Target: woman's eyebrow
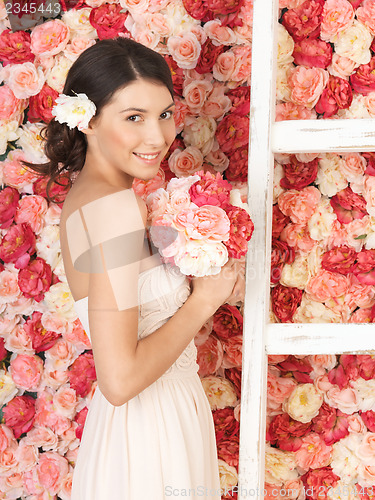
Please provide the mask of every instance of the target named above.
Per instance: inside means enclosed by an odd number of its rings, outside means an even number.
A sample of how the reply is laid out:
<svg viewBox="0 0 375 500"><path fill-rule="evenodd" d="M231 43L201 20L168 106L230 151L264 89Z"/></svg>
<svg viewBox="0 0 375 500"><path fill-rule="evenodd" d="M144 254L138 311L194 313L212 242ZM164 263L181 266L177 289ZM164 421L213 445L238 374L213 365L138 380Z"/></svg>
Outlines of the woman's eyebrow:
<svg viewBox="0 0 375 500"><path fill-rule="evenodd" d="M119 112L121 113L130 111L134 111L143 113L147 113L147 110L139 108L132 107L123 110ZM162 113L166 111L170 108L176 104L173 102L163 110Z"/></svg>

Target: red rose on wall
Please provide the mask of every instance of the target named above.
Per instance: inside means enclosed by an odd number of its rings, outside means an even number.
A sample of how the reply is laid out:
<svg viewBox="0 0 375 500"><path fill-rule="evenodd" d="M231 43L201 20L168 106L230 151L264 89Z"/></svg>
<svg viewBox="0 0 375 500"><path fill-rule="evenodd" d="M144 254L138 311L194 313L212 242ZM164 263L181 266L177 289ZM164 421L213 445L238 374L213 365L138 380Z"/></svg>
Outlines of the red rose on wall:
<svg viewBox="0 0 375 500"><path fill-rule="evenodd" d="M343 224L351 223L354 219L362 219L367 213L366 206L366 202L363 196L357 194L353 192L349 185L348 187L340 191L335 195L331 198L330 203L336 215L339 222Z"/></svg>
<svg viewBox="0 0 375 500"><path fill-rule="evenodd" d="M196 71L201 74L212 72L212 69L217 58L220 54L224 52L225 48L221 45L213 45L211 39L207 39L205 43L202 46L201 52L198 61L197 65L195 68Z"/></svg>
<svg viewBox="0 0 375 500"><path fill-rule="evenodd" d="M305 187L314 182L317 176L318 168L318 158L316 158L310 162L306 163L300 162L297 160L295 156L292 156L290 162L282 166L286 176L280 180L280 186L286 189L295 189L299 190Z"/></svg>
<svg viewBox="0 0 375 500"><path fill-rule="evenodd" d="M297 65L303 65L311 67L319 67L325 69L331 64L333 50L331 44L319 39L309 37L295 42L293 54L294 62Z"/></svg>
<svg viewBox="0 0 375 500"><path fill-rule="evenodd" d="M308 37L313 38L317 38L320 33L321 14L325 0L307 0L296 8L287 10L283 16L282 23L294 40L298 41Z"/></svg>
<svg viewBox="0 0 375 500"><path fill-rule="evenodd" d="M369 285L375 285L375 249L362 249L357 255L357 261L354 267L353 272L357 278L362 284Z"/></svg>
<svg viewBox="0 0 375 500"><path fill-rule="evenodd" d="M300 422L293 419L286 413L285 413L274 416L268 428L266 438L272 444L285 451L296 451L301 447L302 443L301 437L308 433L311 427L311 422L305 423Z"/></svg>
<svg viewBox="0 0 375 500"><path fill-rule="evenodd" d="M278 238L282 232L285 227L291 222L290 217L284 214L281 211L277 203L273 206L273 212L272 233L272 237L274 238Z"/></svg>
<svg viewBox="0 0 375 500"><path fill-rule="evenodd" d="M36 240L35 236L28 223L22 223L20 224L15 224L9 228L7 232L3 237L0 244L0 258L6 263L13 262L16 268L21 269L27 266L31 256L35 251Z"/></svg>
<svg viewBox="0 0 375 500"><path fill-rule="evenodd" d="M18 285L25 297L32 298L38 302L43 300L45 292L49 290L52 280L52 273L51 266L43 259L37 256L37 258L29 262L25 268L21 269L18 275Z"/></svg>
<svg viewBox="0 0 375 500"><path fill-rule="evenodd" d="M62 335L54 331L47 331L43 326L41 321L42 313L38 311L34 311L33 313L24 324L23 328L27 334L32 340L32 346L36 353L50 349Z"/></svg>
<svg viewBox="0 0 375 500"><path fill-rule="evenodd" d="M301 476L301 479L305 487L306 499L311 500L327 500L329 492L336 486L338 481L341 480L339 476L333 473L332 468L327 466L316 469L310 469L308 472Z"/></svg>
<svg viewBox="0 0 375 500"><path fill-rule="evenodd" d="M293 316L301 302L302 298L302 291L297 288L293 287L286 287L278 283L272 290L271 295L272 305L273 311L277 318L282 322L288 322L292 321Z"/></svg>
<svg viewBox="0 0 375 500"><path fill-rule="evenodd" d="M329 80L315 107L316 112L320 114L324 114L324 118L328 118L335 114L340 109L349 108L352 102L353 97L352 93L352 89L348 81L339 77L330 75Z"/></svg>
<svg viewBox="0 0 375 500"><path fill-rule="evenodd" d="M55 103L56 99L60 94L45 83L40 92L36 95L29 98L28 121L33 122L43 121L47 123L50 122L53 117L51 111Z"/></svg>
<svg viewBox="0 0 375 500"><path fill-rule="evenodd" d="M285 264L290 264L294 262L295 256L295 250L287 245L287 243L281 241L273 238L272 242L271 263L271 283L276 283L280 280L281 276L282 270Z"/></svg>
<svg viewBox="0 0 375 500"><path fill-rule="evenodd" d="M239 311L237 307L227 304L223 304L217 311L213 317L213 330L219 339L225 342L229 337L233 335L242 334L243 322L243 317Z"/></svg>
<svg viewBox="0 0 375 500"><path fill-rule="evenodd" d="M20 195L17 189L9 186L0 191L0 227L3 229L9 228L13 222L16 214L17 205L20 198Z"/></svg>
<svg viewBox="0 0 375 500"><path fill-rule="evenodd" d="M228 180L231 181L247 182L248 160L248 146L241 148L234 151L229 157L229 165L225 171L225 175Z"/></svg>
<svg viewBox="0 0 375 500"><path fill-rule="evenodd" d="M128 12L121 12L122 8L121 4L113 4L105 3L97 7L91 9L89 20L91 25L96 29L99 39L108 39L116 37L121 33L126 33L130 35L129 31L123 26L128 16Z"/></svg>
<svg viewBox="0 0 375 500"><path fill-rule="evenodd" d="M35 54L31 52L30 48L31 38L30 33L20 30L13 33L10 29L6 29L0 33L0 56L3 66L10 64L19 64L27 62L33 62L35 58Z"/></svg>
<svg viewBox="0 0 375 500"><path fill-rule="evenodd" d="M322 267L329 271L340 273L346 275L353 272L355 261L357 254L353 248L345 246L339 246L341 247L336 247L324 253L322 257Z"/></svg>
<svg viewBox="0 0 375 500"><path fill-rule="evenodd" d="M236 149L247 145L249 140L249 121L247 117L233 114L229 114L221 120L217 128L216 137L221 149L225 153L232 152Z"/></svg>
<svg viewBox="0 0 375 500"><path fill-rule="evenodd" d="M35 400L33 397L26 395L14 397L3 409L5 424L12 429L16 439L20 437L24 433L28 432L34 426L35 412Z"/></svg>
<svg viewBox="0 0 375 500"><path fill-rule="evenodd" d="M349 78L350 83L353 89L358 93L366 95L370 93L375 91L375 56L373 56L368 64L363 64L358 67L355 71Z"/></svg>

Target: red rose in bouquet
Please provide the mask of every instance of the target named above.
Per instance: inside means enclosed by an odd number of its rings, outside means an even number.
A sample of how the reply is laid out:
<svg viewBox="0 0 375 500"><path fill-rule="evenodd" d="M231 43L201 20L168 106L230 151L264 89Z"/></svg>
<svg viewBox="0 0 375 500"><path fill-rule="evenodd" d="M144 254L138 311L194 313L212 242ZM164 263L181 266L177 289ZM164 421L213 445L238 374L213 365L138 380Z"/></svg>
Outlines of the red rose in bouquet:
<svg viewBox="0 0 375 500"><path fill-rule="evenodd" d="M280 186L286 189L295 189L300 190L314 182L317 176L318 170L318 158L316 158L310 162L307 163L299 162L293 154L290 163L282 165L284 171L285 177L280 180Z"/></svg>
<svg viewBox="0 0 375 500"><path fill-rule="evenodd" d="M90 13L89 20L90 24L96 29L99 39L110 39L116 37L121 33L126 33L130 35L130 33L124 26L124 25L129 13L121 12L122 8L121 4L105 3L98 7L92 8Z"/></svg>
<svg viewBox="0 0 375 500"><path fill-rule="evenodd" d="M7 405L3 407L3 412L5 424L12 429L15 437L17 439L24 433L28 432L34 426L35 412L35 400L32 396L25 395L14 397Z"/></svg>
<svg viewBox="0 0 375 500"><path fill-rule="evenodd" d="M27 62L33 62L35 58L35 54L30 50L31 38L30 33L21 30L13 32L9 29L5 29L0 34L0 56L3 66L10 64L21 64Z"/></svg>
<svg viewBox="0 0 375 500"><path fill-rule="evenodd" d="M328 43L317 38L306 37L308 38L295 41L293 55L295 65L302 65L310 67L319 67L325 69L331 64L333 51L332 46Z"/></svg>
<svg viewBox="0 0 375 500"><path fill-rule="evenodd" d="M294 420L286 412L275 416L271 421L266 434L266 439L273 445L275 445L282 450L295 452L301 447L302 443L301 437L307 434L311 428L311 422L304 423Z"/></svg>
<svg viewBox="0 0 375 500"><path fill-rule="evenodd" d="M289 247L287 243L281 241L274 238L272 240L271 265L271 283L276 283L280 280L282 271L285 264L290 264L294 262L295 256L295 252L294 248Z"/></svg>
<svg viewBox="0 0 375 500"><path fill-rule="evenodd" d="M277 318L282 322L288 322L292 321L293 316L301 302L302 298L302 291L297 288L293 287L286 287L278 283L272 290L271 297L273 311Z"/></svg>
<svg viewBox="0 0 375 500"><path fill-rule="evenodd" d="M349 80L353 90L361 94L366 95L370 93L375 91L375 56L373 56L368 64L363 64L358 67L355 71L349 78Z"/></svg>
<svg viewBox="0 0 375 500"><path fill-rule="evenodd" d="M215 176L208 172L203 177L192 185L189 190L189 194L192 202L199 206L206 205L213 205L225 208L230 205L230 192L232 189L232 185L221 177L219 173ZM202 172L197 172L197 174L202 173Z"/></svg>
<svg viewBox="0 0 375 500"><path fill-rule="evenodd" d="M362 219L367 213L366 206L366 202L363 196L357 194L353 192L349 185L348 187L340 191L335 195L331 198L330 203L336 215L339 222L343 224L346 224L353 221L355 219Z"/></svg>
<svg viewBox="0 0 375 500"><path fill-rule="evenodd" d="M335 272L346 275L353 272L354 267L357 254L353 248L344 245L342 246L333 248L323 254L322 259L322 267L329 271Z"/></svg>
<svg viewBox="0 0 375 500"><path fill-rule="evenodd" d="M316 112L324 115L324 118L328 118L335 114L340 109L349 108L352 102L353 97L352 93L352 89L348 81L342 78L336 76L330 75L329 80L315 107Z"/></svg>
<svg viewBox="0 0 375 500"><path fill-rule="evenodd" d="M53 117L51 111L55 103L56 99L60 94L45 83L40 92L36 95L29 98L29 106L28 113L27 117L30 122L36 122L43 121L47 123L50 122Z"/></svg>
<svg viewBox="0 0 375 500"><path fill-rule="evenodd" d="M325 0L307 0L295 9L288 9L283 16L282 23L294 40L298 41L308 37L313 38L317 38L320 33L321 16Z"/></svg>

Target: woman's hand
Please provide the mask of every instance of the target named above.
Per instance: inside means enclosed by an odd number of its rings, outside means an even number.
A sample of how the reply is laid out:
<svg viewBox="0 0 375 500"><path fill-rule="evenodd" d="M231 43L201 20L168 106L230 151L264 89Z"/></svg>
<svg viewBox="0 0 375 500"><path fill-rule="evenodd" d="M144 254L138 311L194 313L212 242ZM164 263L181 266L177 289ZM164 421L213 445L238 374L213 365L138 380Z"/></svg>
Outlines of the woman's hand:
<svg viewBox="0 0 375 500"><path fill-rule="evenodd" d="M211 305L217 308L227 301L228 298L232 295L234 286L236 284L238 276L238 269L236 265L235 259L230 258L227 263L223 266L218 274L214 275L199 277L193 277L191 281L192 290L192 294L199 297L200 301L203 303L207 302Z"/></svg>
<svg viewBox="0 0 375 500"><path fill-rule="evenodd" d="M245 294L246 281L245 276L245 261L241 261L237 260L234 265L237 269L237 280L234 286L232 293L225 302L230 305L235 306L241 304L239 303L244 302Z"/></svg>

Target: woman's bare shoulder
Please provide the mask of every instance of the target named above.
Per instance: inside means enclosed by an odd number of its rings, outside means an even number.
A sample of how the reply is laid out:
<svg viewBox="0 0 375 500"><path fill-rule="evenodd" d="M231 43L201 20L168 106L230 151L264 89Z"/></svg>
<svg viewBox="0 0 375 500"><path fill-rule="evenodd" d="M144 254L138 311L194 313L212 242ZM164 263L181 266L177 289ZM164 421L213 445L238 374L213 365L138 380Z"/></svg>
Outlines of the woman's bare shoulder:
<svg viewBox="0 0 375 500"><path fill-rule="evenodd" d="M65 222L67 218L77 210L87 204L113 194L123 191L131 191L138 203L138 206L145 224L147 219L147 206L144 200L131 189L119 186L115 186L99 181L94 180L89 183L78 183L78 181L73 185L65 199L61 214L60 222Z"/></svg>

